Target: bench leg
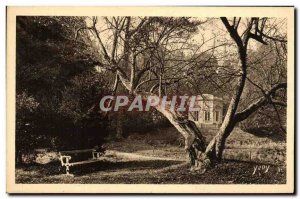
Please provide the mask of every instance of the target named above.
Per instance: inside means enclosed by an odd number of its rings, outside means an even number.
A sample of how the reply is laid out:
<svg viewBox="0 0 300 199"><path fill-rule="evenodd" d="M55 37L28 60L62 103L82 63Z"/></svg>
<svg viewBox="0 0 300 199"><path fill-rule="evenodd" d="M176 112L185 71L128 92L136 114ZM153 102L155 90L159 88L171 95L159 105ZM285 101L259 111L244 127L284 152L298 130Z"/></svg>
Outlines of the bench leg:
<svg viewBox="0 0 300 199"><path fill-rule="evenodd" d="M67 164L66 166L66 175L70 175L69 170L69 166Z"/></svg>
<svg viewBox="0 0 300 199"><path fill-rule="evenodd" d="M65 175L67 177L74 177L74 175L69 173L69 171L66 167L66 174L62 174Z"/></svg>
<svg viewBox="0 0 300 199"><path fill-rule="evenodd" d="M92 152L92 155L93 159L99 159L101 155L101 152Z"/></svg>
<svg viewBox="0 0 300 199"><path fill-rule="evenodd" d="M75 175L71 174L70 173L70 166L69 165L65 165L66 167L66 176L72 176L73 177Z"/></svg>

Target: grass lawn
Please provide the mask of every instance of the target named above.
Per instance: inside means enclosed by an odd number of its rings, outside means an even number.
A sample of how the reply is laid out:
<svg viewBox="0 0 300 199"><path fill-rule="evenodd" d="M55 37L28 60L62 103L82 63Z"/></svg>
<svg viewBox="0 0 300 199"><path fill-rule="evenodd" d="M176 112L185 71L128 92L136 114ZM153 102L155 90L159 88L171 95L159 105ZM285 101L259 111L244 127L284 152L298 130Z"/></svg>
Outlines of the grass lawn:
<svg viewBox="0 0 300 199"><path fill-rule="evenodd" d="M119 142L110 142L107 146L108 151L105 159L99 162L71 167L71 171L74 175L74 177L64 175L64 168L61 168L59 162L53 162L46 164L32 164L24 166L20 166L16 168L16 183L72 183L79 184L83 183L90 184L114 183L127 184L135 183L146 184L152 183L157 184L216 184L231 183L277 184L286 182L285 155L285 143L275 142L267 138L260 138L241 131L237 128L228 139L224 156L225 160L201 175L190 171L188 162L188 158L175 131L172 129L162 130L157 133L152 133L141 136L136 135ZM207 137L211 136L211 132L205 132Z"/></svg>

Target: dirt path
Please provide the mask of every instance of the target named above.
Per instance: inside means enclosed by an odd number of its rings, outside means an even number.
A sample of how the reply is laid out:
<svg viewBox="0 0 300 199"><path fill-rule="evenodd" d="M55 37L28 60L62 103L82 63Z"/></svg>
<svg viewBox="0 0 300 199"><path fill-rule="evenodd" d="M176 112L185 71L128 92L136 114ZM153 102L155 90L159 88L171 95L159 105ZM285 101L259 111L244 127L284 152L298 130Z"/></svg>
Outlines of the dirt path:
<svg viewBox="0 0 300 199"><path fill-rule="evenodd" d="M155 168L142 168L134 170L135 175L136 174L157 174L163 172L167 172L178 169L186 166L190 163L185 160L181 160L177 158L158 157L141 155L142 154L131 153L121 152L113 150L107 150L105 154L104 158L108 158L111 160L119 161L123 162L134 161L156 161L154 160L161 161L174 161L174 164L159 169ZM116 176L128 174L132 174L132 170L117 170L112 172L106 173L101 173L102 176Z"/></svg>
<svg viewBox="0 0 300 199"><path fill-rule="evenodd" d="M111 150L107 150L105 154L105 157L115 157L121 159L139 160L158 160L175 161L183 161L185 162L187 160L180 160L180 158L173 158L161 157L157 157L146 155L148 156L135 153L119 152L121 151Z"/></svg>

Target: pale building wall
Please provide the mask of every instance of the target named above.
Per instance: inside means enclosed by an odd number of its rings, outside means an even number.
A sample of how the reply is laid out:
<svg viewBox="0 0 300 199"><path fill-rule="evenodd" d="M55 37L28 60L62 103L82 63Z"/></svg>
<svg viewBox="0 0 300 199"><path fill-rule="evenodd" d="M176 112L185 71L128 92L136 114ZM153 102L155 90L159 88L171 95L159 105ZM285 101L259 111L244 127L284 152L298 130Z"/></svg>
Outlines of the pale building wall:
<svg viewBox="0 0 300 199"><path fill-rule="evenodd" d="M205 94L203 95L198 95L196 103L200 109L199 113L198 111L198 121L193 118L197 115L195 112L189 113L188 117L189 119L194 121L199 127L218 127L222 124L223 114L223 102L222 98L215 97L212 95ZM192 117L192 114L193 114L194 117Z"/></svg>

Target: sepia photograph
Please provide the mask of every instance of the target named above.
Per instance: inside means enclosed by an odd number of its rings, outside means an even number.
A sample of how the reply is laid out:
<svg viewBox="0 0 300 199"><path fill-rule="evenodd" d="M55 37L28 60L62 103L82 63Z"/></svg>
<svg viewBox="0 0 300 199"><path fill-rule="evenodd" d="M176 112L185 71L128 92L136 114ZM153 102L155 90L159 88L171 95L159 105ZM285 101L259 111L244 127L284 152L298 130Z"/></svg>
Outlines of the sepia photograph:
<svg viewBox="0 0 300 199"><path fill-rule="evenodd" d="M7 7L7 192L12 193L294 193L294 7L72 7Z"/></svg>

